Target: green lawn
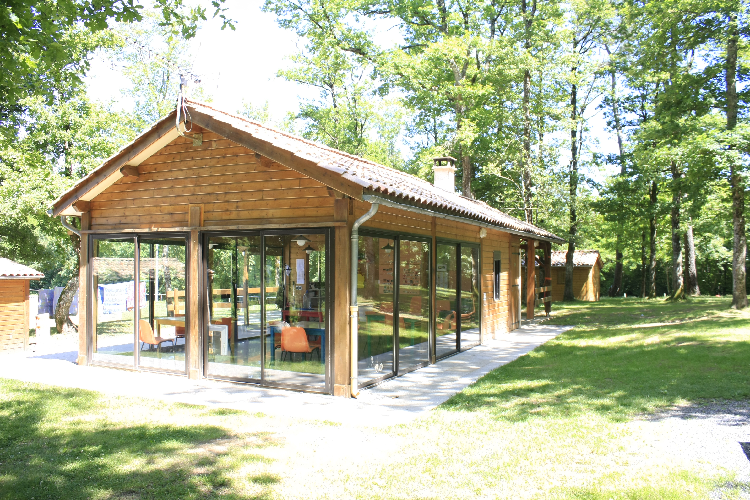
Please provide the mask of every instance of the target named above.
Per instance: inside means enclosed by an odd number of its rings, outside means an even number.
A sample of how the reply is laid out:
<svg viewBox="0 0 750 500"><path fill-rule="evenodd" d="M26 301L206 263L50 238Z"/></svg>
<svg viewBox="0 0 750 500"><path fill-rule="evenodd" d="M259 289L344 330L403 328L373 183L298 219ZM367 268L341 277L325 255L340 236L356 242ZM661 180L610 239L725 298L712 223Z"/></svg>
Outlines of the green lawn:
<svg viewBox="0 0 750 500"><path fill-rule="evenodd" d="M674 304L627 299L605 300L595 304L553 304L553 323L579 325L540 348L493 372L414 423L376 429L303 420L303 416L276 417L109 396L78 390L67 390L13 381L0 381L0 498L165 498L351 498L374 499L407 498L704 499L726 484L721 498L740 498L740 489L750 494L750 484L737 481L730 472L691 458L689 443L674 442L669 426L649 417L676 406L707 405L722 399L750 403L750 313L728 310L729 299L702 298Z"/></svg>

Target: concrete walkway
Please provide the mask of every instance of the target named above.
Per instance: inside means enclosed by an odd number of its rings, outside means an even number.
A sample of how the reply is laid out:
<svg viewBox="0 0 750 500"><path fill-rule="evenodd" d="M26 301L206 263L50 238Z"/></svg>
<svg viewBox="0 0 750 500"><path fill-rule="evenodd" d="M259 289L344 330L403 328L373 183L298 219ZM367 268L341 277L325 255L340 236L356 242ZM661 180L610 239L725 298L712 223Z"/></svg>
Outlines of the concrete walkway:
<svg viewBox="0 0 750 500"><path fill-rule="evenodd" d="M255 413L329 421L358 426L384 426L411 421L440 404L490 371L519 357L570 328L543 324L534 324L520 328L498 340L492 341L400 377L388 380L370 389L361 391L357 400L259 387L254 385L204 380L195 381L179 376L96 367L80 367L74 364L77 342L75 338L51 340L23 354L5 354L0 357L0 378L5 378L99 391L105 394L139 397L174 402L242 410Z"/></svg>

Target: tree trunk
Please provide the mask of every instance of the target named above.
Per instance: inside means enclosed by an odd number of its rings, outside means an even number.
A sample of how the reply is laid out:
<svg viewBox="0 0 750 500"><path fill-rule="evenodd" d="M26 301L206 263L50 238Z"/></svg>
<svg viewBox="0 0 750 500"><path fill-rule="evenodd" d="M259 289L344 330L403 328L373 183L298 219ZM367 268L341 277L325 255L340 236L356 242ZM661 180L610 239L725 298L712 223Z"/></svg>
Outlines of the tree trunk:
<svg viewBox="0 0 750 500"><path fill-rule="evenodd" d="M695 250L692 224L688 224L686 229L684 239L685 237L685 293L691 296L699 296L700 292L698 282Z"/></svg>
<svg viewBox="0 0 750 500"><path fill-rule="evenodd" d="M640 298L646 298L647 290L646 286L647 282L647 266L646 243L646 232L642 229L641 236L641 291Z"/></svg>
<svg viewBox="0 0 750 500"><path fill-rule="evenodd" d="M377 271L376 260L378 263L380 259L376 259L376 251L380 254L380 249L376 250L375 239L370 237L364 237L365 249L365 280L363 297L371 299L376 299L378 292ZM384 239L378 239L378 247L383 240Z"/></svg>
<svg viewBox="0 0 750 500"><path fill-rule="evenodd" d="M462 192L463 196L473 199L473 194L471 190L472 174L471 156L463 154L461 158L462 166Z"/></svg>
<svg viewBox="0 0 750 500"><path fill-rule="evenodd" d="M523 156L522 175L523 195L526 223L533 224L532 186L531 157L531 127L530 110L531 76L529 68L524 70L522 107L523 117ZM521 12L523 19L525 31L524 34L524 49L528 52L531 47L531 40L533 23L536 12L536 0L532 0L530 6L527 0L521 0Z"/></svg>
<svg viewBox="0 0 750 500"><path fill-rule="evenodd" d="M572 125L570 130L571 142L571 157L569 179L569 215L570 221L569 232L568 251L566 257L566 265L564 294L563 301L571 301L575 300L573 289L573 275L574 263L575 241L577 229L577 215L576 211L577 197L578 169L577 161L578 157L577 145L577 86L573 84L571 90L571 113Z"/></svg>
<svg viewBox="0 0 750 500"><path fill-rule="evenodd" d="M656 181L652 181L650 193L650 208L649 231L650 254L649 263L649 298L655 298L656 296L655 284L656 274L656 214L657 192L657 186Z"/></svg>
<svg viewBox="0 0 750 500"><path fill-rule="evenodd" d="M78 273L67 283L60 295L57 304L55 312L55 322L58 333L66 334L77 332L77 327L72 322L69 317L69 311L73 301L75 293L78 291L79 283Z"/></svg>
<svg viewBox="0 0 750 500"><path fill-rule="evenodd" d="M732 308L742 309L748 306L746 287L746 259L747 245L745 228L744 205L744 199L745 181L740 171L741 167L736 160L733 152L736 148L735 144L730 144L729 150L730 170L730 180L732 196L733 222L732 298ZM730 18L727 48L726 86L727 118L727 131L733 131L737 123L738 100L736 86L736 77L738 46L738 29L737 16L734 12Z"/></svg>
<svg viewBox="0 0 750 500"><path fill-rule="evenodd" d="M532 196L531 153L531 131L529 102L530 100L530 71L525 69L523 84L523 100L522 104L523 112L523 157L522 176L525 217L527 223L533 224Z"/></svg>
<svg viewBox="0 0 750 500"><path fill-rule="evenodd" d="M681 187L680 184L681 174L675 160L671 162L672 183L672 197L671 220L672 242L672 284L674 292L670 298L675 299L684 298L684 294L682 264L682 251L680 227Z"/></svg>
<svg viewBox="0 0 750 500"><path fill-rule="evenodd" d="M622 133L622 126L619 113L616 82L616 73L612 64L610 64L612 110L619 152L618 158L620 165L620 177L624 177L626 173L626 169L624 157ZM610 297L619 296L622 286L623 260L622 245L622 237L624 230L622 203L620 206L620 214L618 214L618 220L615 252L616 260L613 284L610 290ZM605 46L607 53L611 56L608 46ZM622 196L618 194L618 197Z"/></svg>

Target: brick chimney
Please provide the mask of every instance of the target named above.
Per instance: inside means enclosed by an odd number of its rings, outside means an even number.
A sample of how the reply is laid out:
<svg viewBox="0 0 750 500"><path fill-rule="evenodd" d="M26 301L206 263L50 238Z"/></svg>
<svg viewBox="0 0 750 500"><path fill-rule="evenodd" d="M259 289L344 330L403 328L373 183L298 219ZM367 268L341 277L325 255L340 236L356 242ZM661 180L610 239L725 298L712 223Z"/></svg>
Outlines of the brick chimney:
<svg viewBox="0 0 750 500"><path fill-rule="evenodd" d="M434 185L437 187L452 193L455 192L455 167L456 159L451 157L438 157L433 159Z"/></svg>

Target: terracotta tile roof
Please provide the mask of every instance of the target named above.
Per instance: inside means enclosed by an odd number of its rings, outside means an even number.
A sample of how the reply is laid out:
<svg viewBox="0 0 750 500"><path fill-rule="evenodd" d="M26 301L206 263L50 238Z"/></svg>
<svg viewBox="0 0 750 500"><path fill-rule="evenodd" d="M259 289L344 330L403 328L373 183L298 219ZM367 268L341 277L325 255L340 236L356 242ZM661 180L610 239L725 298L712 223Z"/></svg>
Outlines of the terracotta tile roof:
<svg viewBox="0 0 750 500"><path fill-rule="evenodd" d="M429 209L436 210L480 221L515 231L562 243L564 240L550 232L527 223L493 208L481 201L470 199L456 193L449 192L413 175L325 146L219 110L205 104L192 101L186 101L188 108L198 111L284 150L292 152L296 156L313 162L319 166L342 177L362 187L367 194L381 195L396 201L402 200Z"/></svg>
<svg viewBox="0 0 750 500"><path fill-rule="evenodd" d="M44 274L37 271L32 268L15 262L5 258L0 258L0 279L40 279L44 277Z"/></svg>
<svg viewBox="0 0 750 500"><path fill-rule="evenodd" d="M593 267L600 258L599 250L575 250L573 258L575 267ZM567 251L552 251L551 254L552 267L564 267L566 263L566 259Z"/></svg>

